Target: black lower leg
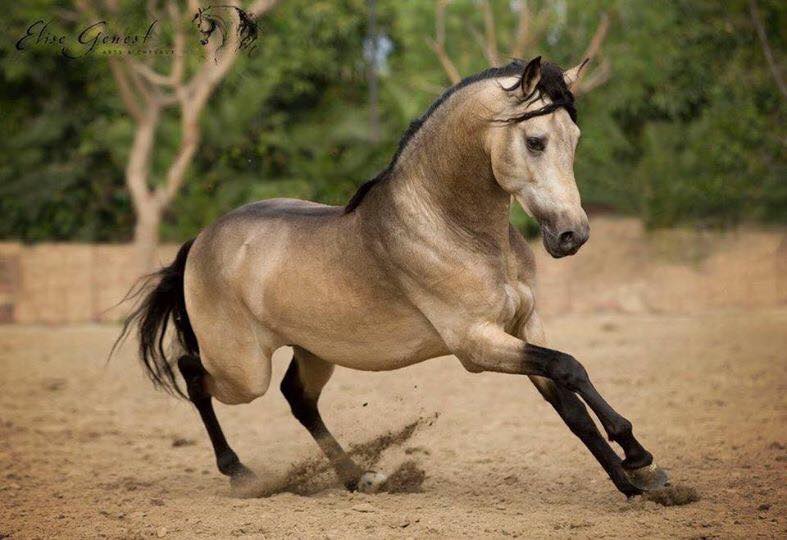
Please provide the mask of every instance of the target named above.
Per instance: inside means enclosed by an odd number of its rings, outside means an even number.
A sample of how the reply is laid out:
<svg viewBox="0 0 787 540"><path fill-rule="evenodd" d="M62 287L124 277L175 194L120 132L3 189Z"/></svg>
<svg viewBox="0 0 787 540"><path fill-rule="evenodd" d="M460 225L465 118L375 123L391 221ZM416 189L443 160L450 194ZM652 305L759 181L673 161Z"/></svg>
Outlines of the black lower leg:
<svg viewBox="0 0 787 540"><path fill-rule="evenodd" d="M615 411L600 395L589 381L588 381L580 386L580 394L599 417L610 440L618 443L623 450L625 455L622 465L626 470L633 470L648 466L653 462L652 454L646 450L634 436L631 422Z"/></svg>
<svg viewBox="0 0 787 540"><path fill-rule="evenodd" d="M533 381L545 399L550 402L569 428L585 445L591 453L602 466L619 491L629 497L640 494L641 490L631 483L621 467L622 463L620 458L612 449L598 430L584 405L574 393L558 387L550 381Z"/></svg>
<svg viewBox="0 0 787 540"><path fill-rule="evenodd" d="M360 467L351 459L325 426L317 406L317 398L307 396L298 372L298 364L294 357L281 383L281 390L288 402L295 417L309 432L326 455L340 480L349 491L357 490L358 482L362 474Z"/></svg>
<svg viewBox="0 0 787 540"><path fill-rule="evenodd" d="M177 365L186 383L188 396L198 410L214 449L218 468L222 474L233 477L252 473L239 460L238 456L230 447L227 442L214 411L211 397L204 388L204 379L205 371L198 357L186 355L180 358Z"/></svg>
<svg viewBox="0 0 787 540"><path fill-rule="evenodd" d="M546 365L547 376L563 389L577 393L582 398L598 417L610 440L619 443L625 454L625 458L622 463L623 467L630 470L640 468L651 464L653 460L652 456L637 440L633 435L631 422L626 419L614 410L598 392L591 382L585 369L576 359L565 353L528 345L528 347L543 355L552 355Z"/></svg>

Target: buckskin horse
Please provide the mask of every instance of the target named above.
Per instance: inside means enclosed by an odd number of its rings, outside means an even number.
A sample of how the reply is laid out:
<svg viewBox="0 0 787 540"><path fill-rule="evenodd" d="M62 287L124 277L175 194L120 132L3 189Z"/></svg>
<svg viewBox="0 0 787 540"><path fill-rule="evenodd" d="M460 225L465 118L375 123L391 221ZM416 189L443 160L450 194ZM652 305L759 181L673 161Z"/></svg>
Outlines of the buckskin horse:
<svg viewBox="0 0 787 540"><path fill-rule="evenodd" d="M181 247L173 263L153 275L140 303L127 319L120 339L137 326L141 361L155 384L192 400L201 416L213 446L219 470L235 483L253 478L224 437L211 403L214 398L226 404L247 403L265 394L271 381L271 355L281 346L291 346L295 354L280 386L295 416L312 435L346 488L374 491L385 479L381 474L362 470L331 435L318 412L318 397L337 366L368 371L393 370L452 353L468 372L495 372L527 376L573 432L584 443L622 493L629 497L663 485L667 477L632 433L632 424L607 403L591 382L585 368L571 355L547 348L534 294L534 254L519 232L508 223L512 198L539 223L545 249L555 258L575 254L589 237L589 225L574 178L573 162L580 131L571 88L585 63L566 71L539 58L485 70L449 88L405 133L388 167L361 187L344 208L294 199L272 199L246 205L223 216ZM170 320L182 354L176 359L165 351L165 337ZM595 425L584 404L595 413L610 440L622 447L624 458L619 457ZM175 364L186 382L185 395L176 381Z"/></svg>

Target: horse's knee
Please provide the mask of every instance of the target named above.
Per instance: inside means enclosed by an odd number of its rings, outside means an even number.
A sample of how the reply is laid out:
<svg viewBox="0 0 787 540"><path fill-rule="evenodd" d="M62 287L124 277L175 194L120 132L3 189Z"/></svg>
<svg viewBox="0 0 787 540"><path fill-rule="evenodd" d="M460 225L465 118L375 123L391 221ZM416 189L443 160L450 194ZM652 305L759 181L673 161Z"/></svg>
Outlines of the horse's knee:
<svg viewBox="0 0 787 540"><path fill-rule="evenodd" d="M564 353L558 353L557 357L551 365L551 378L558 384L565 388L574 392L578 390L583 386L589 383L589 377L584 367L571 355Z"/></svg>

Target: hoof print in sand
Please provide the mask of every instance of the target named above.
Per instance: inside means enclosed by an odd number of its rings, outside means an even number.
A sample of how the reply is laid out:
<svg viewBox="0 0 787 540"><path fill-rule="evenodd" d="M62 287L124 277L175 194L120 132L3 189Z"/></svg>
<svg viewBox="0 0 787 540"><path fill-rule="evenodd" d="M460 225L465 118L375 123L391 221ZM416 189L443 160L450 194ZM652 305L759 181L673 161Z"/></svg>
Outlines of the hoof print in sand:
<svg viewBox="0 0 787 540"><path fill-rule="evenodd" d="M644 493L642 496L644 500L651 501L664 506L679 506L689 504L698 501L700 498L696 489L690 486L678 485L668 485L662 488Z"/></svg>

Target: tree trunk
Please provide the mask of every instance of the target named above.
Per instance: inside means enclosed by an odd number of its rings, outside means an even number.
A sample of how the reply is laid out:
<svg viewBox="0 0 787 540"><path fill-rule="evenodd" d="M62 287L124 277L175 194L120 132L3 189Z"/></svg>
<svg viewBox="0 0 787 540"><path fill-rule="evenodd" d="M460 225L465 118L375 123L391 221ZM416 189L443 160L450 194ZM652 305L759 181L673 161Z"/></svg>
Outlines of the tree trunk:
<svg viewBox="0 0 787 540"><path fill-rule="evenodd" d="M135 263L140 275L148 274L160 266L156 251L159 240L159 227L164 211L174 198L184 181L186 171L194 156L200 140L199 117L210 96L237 59L240 49L239 32L233 32L220 58L217 50L223 47L214 40L210 46L205 48L205 57L202 65L190 79L186 79L184 66L186 35L184 30L191 14L197 9L196 3L189 0L187 11L182 11L175 0L156 4L166 4L169 21L174 29L173 43L174 53L169 74L159 73L150 64L127 55L109 59L109 65L126 109L134 121L136 128L125 171L125 176L137 219L134 233ZM181 109L181 141L176 156L169 166L164 181L154 188L157 182L151 180L151 159L162 111L176 105ZM256 19L272 8L278 0L255 0L247 10ZM91 2L76 2L81 10L92 14ZM106 2L109 12L117 12L116 2Z"/></svg>
<svg viewBox="0 0 787 540"><path fill-rule="evenodd" d="M159 112L158 108L153 107L138 121L126 169L126 182L130 192L136 216L136 222L134 234L134 241L136 258L135 263L138 268L138 275L142 275L152 272L156 265L155 252L158 241L158 230L162 210L155 199L150 193L147 185L150 172L151 155L155 138L155 133L159 118Z"/></svg>
<svg viewBox="0 0 787 540"><path fill-rule="evenodd" d="M160 262L157 257L157 247L159 243L159 227L161 219L161 210L150 202L148 208L139 208L137 212L137 219L135 227L134 238L135 260L138 267L138 275L144 275L152 272L160 266Z"/></svg>

